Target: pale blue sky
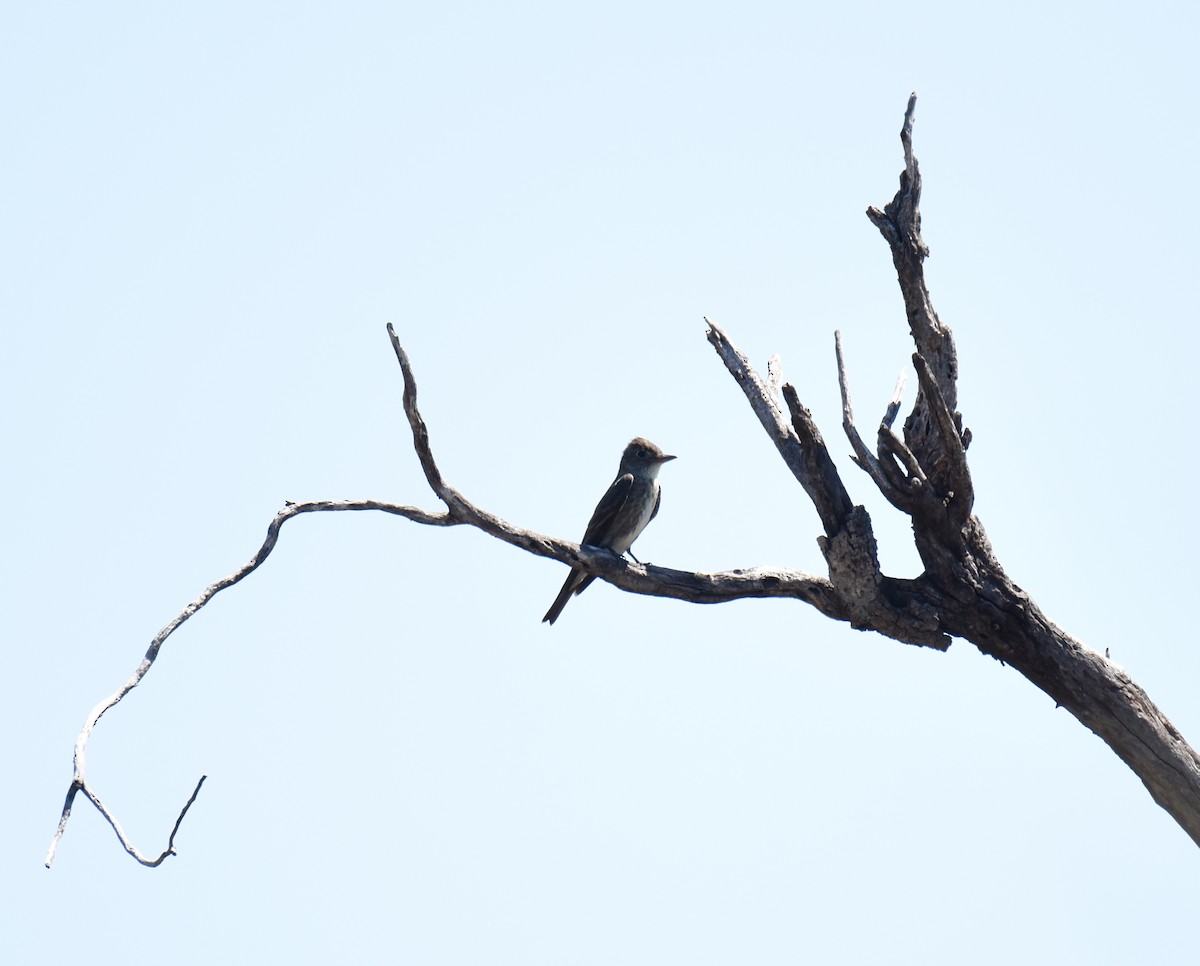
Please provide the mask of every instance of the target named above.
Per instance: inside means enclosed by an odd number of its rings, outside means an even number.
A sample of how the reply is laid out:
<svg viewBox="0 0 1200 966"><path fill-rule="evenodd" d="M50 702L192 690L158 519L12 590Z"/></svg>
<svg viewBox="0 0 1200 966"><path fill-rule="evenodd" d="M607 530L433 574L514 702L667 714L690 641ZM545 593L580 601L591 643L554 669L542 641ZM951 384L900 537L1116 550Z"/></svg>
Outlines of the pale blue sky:
<svg viewBox="0 0 1200 966"><path fill-rule="evenodd" d="M433 530L381 515L323 515L290 522L271 561L172 637L151 676L95 732L89 777L141 848L156 853L200 773L211 777L177 840L180 855L155 872L135 867L91 808L79 804L52 872L40 867L70 776L71 743L88 709L132 672L152 635L206 585L245 562L284 499L369 497L436 507L412 453L385 324L394 322L413 360L436 453L451 484L511 522L577 540L629 437L644 434L680 458L663 469L663 511L635 548L644 561L701 570L775 563L818 571L817 519L708 344L701 317L712 316L760 367L775 351L831 442L855 497L871 507L889 571L914 573L908 529L842 456L832 331L843 329L859 418L877 419L911 350L888 250L862 212L895 192L903 105L915 89L932 297L957 337L979 512L1008 571L1062 625L1124 665L1193 742L1200 741L1192 510L1197 241L1191 213L1200 101L1193 7L1173 4L624 4L10 4L2 21L4 406L8 552L3 556L6 790L0 798L4 962L397 962L431 964L1192 963L1200 854L1107 747L1020 677L960 641L944 656L836 626L795 602L746 602L703 608L592 587L551 629L539 623L564 571L466 529Z"/></svg>

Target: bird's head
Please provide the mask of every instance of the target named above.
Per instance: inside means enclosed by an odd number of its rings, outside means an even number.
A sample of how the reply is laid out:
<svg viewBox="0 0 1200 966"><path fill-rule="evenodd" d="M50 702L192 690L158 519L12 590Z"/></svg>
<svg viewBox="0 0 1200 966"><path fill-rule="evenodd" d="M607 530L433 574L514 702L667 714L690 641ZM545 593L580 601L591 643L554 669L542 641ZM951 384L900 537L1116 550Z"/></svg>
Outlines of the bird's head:
<svg viewBox="0 0 1200 966"><path fill-rule="evenodd" d="M655 477L659 469L665 462L675 459L675 456L666 454L655 444L644 438L639 437L631 440L625 449L621 461L621 473L627 472Z"/></svg>

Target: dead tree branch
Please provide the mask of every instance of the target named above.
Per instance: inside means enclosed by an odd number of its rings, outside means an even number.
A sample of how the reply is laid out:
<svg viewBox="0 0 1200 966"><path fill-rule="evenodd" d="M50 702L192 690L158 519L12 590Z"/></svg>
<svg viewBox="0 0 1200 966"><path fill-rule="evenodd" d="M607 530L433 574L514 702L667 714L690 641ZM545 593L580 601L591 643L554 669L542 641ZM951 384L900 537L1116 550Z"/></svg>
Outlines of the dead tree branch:
<svg viewBox="0 0 1200 966"><path fill-rule="evenodd" d="M855 427L840 333L837 339L837 360L845 430L857 463L891 504L911 517L916 545L925 569L918 579L900 583L880 574L868 515L861 506L840 518L842 483L812 451L824 449L818 434L804 423L804 410L791 387L783 387L801 449L810 449L805 476L796 471L797 459L784 452L776 420L764 418L766 407L753 380L734 372L755 412L814 504L827 534L822 539L834 590L851 603L852 623L908 643L926 643L933 633L969 640L983 652L1015 668L1102 739L1139 776L1153 797L1196 843L1200 845L1200 757L1128 674L1051 623L1027 594L1009 578L996 559L981 522L973 513L974 487L965 454L971 438L956 410L958 363L952 332L936 316L925 281L923 263L929 251L921 236L921 174L911 145L915 95L908 102L901 134L905 162L896 196L884 209L869 208L867 213L891 248L916 352L912 359L921 388L900 438L890 429L900 406L898 390L879 429L877 453L871 454ZM708 336L728 367L733 357L741 368L750 368L722 334ZM920 616L920 634L914 635L896 613L897 587L902 588L904 613Z"/></svg>
<svg viewBox="0 0 1200 966"><path fill-rule="evenodd" d="M956 408L958 364L952 333L935 315L922 266L928 251L920 233L921 174L911 146L915 95L909 100L901 134L905 162L897 194L885 208L866 212L890 246L914 343L919 392L900 436L891 429L900 409L900 384L881 421L873 454L856 428L841 337L836 340L843 429L853 449L853 458L891 505L911 517L914 540L925 570L915 579L897 579L881 572L871 518L863 506L854 504L812 416L791 384L780 385L779 366L772 363L764 381L722 330L709 320L707 337L742 390L763 428L817 511L823 532L817 539L828 568L828 578L785 569L749 568L710 574L633 563L606 550L579 545L520 528L479 507L446 482L435 461L427 427L417 405L417 386L410 363L391 324L387 330L404 378L403 405L417 455L431 489L446 509L436 511L372 500L289 503L271 520L264 543L241 569L209 586L158 632L133 676L89 713L75 744L73 776L45 864L50 865L66 828L76 794L82 792L111 825L125 850L143 865L156 866L175 852L174 839L205 778L201 779L177 819L165 851L154 860L141 855L89 785L86 774L86 744L99 720L145 678L168 637L220 593L258 569L274 549L284 522L305 513L374 510L431 526L468 525L534 555L553 559L633 593L708 603L755 597L788 597L806 602L827 617L907 643L945 650L955 636L1013 667L1103 739L1195 842L1200 845L1200 757L1127 674L1053 624L1002 569L973 510L974 487L965 453L971 439Z"/></svg>
<svg viewBox="0 0 1200 966"><path fill-rule="evenodd" d="M417 405L417 386L409 361L391 325L388 331L404 380L403 408L412 433L414 448L431 489L447 505L443 512L374 500L289 503L275 515L260 548L240 569L210 585L157 633L133 675L89 713L74 746L74 774L44 863L50 868L69 820L76 795L81 791L111 825L123 848L138 862L152 868L174 853L174 836L203 784L203 777L179 816L166 850L154 860L141 855L89 784L86 771L86 746L99 720L141 682L152 667L165 641L181 626L222 591L234 586L261 566L275 548L284 523L306 513L372 510L403 517L415 523L434 526L468 525L535 555L554 559L601 578L628 592L678 599L694 603L717 603L746 598L783 597L804 601L831 619L850 620L850 610L825 578L782 568L751 567L716 573L693 572L630 562L604 549L583 546L518 527L475 505L445 481L433 455L428 430Z"/></svg>

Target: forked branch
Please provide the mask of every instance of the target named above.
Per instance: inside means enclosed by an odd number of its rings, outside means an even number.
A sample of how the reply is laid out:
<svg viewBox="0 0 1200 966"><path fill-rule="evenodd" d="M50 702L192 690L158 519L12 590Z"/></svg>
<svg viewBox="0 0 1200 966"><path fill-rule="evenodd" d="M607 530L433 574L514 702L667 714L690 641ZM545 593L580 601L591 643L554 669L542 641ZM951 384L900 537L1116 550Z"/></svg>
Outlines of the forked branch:
<svg viewBox="0 0 1200 966"><path fill-rule="evenodd" d="M925 283L923 263L929 251L922 238L920 213L921 175L912 147L915 94L908 102L901 134L905 162L896 196L883 210L872 207L866 212L890 246L916 350L912 360L921 386L901 437L891 430L899 405L898 392L879 427L876 455L871 453L855 427L841 337L837 337L837 360L844 427L856 461L892 505L911 517L915 543L925 569L919 577L904 582L879 574L866 511L855 506L859 551L836 557L829 555L831 583L846 598L855 587L863 593L853 617L854 625L914 644L909 628L897 623L895 609L862 603L878 587L877 600L899 602L940 634L967 639L987 654L1012 666L1105 741L1141 779L1153 797L1198 845L1200 841L1200 757L1144 692L1121 669L1056 626L1008 576L996 559L981 523L973 514L974 488L966 456L970 435L956 409L958 362L951 330L937 318ZM842 488L811 472L805 488L829 534L829 493ZM779 436L762 416L763 404L752 390L754 381L738 376L752 406L778 447ZM794 415L805 411L785 386L785 396ZM797 432L819 446L819 434L797 425ZM823 548L836 546L827 535Z"/></svg>
<svg viewBox="0 0 1200 966"><path fill-rule="evenodd" d="M880 423L875 454L870 451L855 426L841 336L836 339L843 426L856 461L891 504L909 516L924 572L911 580L883 574L869 514L852 500L811 414L792 385L780 385L778 366L772 365L764 381L721 329L709 321L708 338L745 395L763 428L817 511L823 532L817 538L828 568L828 578L793 570L752 568L710 574L632 563L606 550L579 545L516 526L479 507L446 482L435 461L427 427L417 405L417 386L408 358L391 325L387 330L404 378L403 407L417 455L431 489L447 508L436 511L372 500L289 503L271 520L264 543L241 569L209 586L157 633L132 677L90 712L75 744L73 776L45 864L51 865L78 793L83 792L114 830L126 851L143 865L156 866L175 853L174 839L205 778L201 778L176 822L165 850L155 859L141 855L91 787L86 776L86 744L99 720L145 678L168 637L216 596L256 570L273 551L284 523L305 513L374 510L431 526L468 525L537 556L553 559L632 592L707 604L750 597L788 597L807 602L825 616L905 642L945 650L955 636L1013 667L1103 739L1143 782L1153 797L1200 845L1200 757L1126 673L1058 628L1003 571L973 510L974 488L965 453L971 437L956 409L958 364L951 330L937 319L925 284L920 214L921 174L911 145L915 95L909 100L901 133L905 162L896 196L884 209L869 208L868 215L890 246L914 343L919 390L900 437L892 428L900 407L900 386Z"/></svg>
<svg viewBox="0 0 1200 966"><path fill-rule="evenodd" d="M101 718L143 680L169 637L222 591L234 586L259 568L274 550L284 524L297 516L313 512L377 511L431 526L469 525L529 553L555 560L601 578L628 592L700 603L716 603L745 598L782 597L804 601L832 619L851 620L851 614L828 580L799 571L780 568L752 567L713 573L687 571L630 562L604 549L579 545L518 527L475 505L444 480L433 454L427 427L417 405L417 388L412 366L391 325L387 330L403 375L403 409L412 434L413 446L431 488L447 509L438 511L374 500L289 502L270 522L265 540L249 561L236 571L210 585L157 633L132 676L90 711L75 743L73 775L44 864L51 865L80 791L110 824L124 849L140 863L153 868L174 853L174 836L203 784L203 777L180 814L165 851L154 859L142 855L88 782L85 753L92 733Z"/></svg>

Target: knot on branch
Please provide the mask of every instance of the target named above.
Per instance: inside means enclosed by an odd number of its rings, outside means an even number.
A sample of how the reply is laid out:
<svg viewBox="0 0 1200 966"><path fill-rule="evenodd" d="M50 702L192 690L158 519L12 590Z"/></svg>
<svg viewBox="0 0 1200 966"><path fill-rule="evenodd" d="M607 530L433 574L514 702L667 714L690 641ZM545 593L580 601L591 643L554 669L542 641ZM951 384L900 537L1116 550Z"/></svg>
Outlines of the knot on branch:
<svg viewBox="0 0 1200 966"><path fill-rule="evenodd" d="M846 517L842 529L832 537L818 536L818 542L827 563L830 583L851 626L861 630L871 630L910 644L945 650L950 646L950 637L943 630L936 606L931 603L920 581L906 581L888 577L882 573L878 560L877 544L868 512L859 504Z"/></svg>
<svg viewBox="0 0 1200 966"><path fill-rule="evenodd" d="M878 550L869 515L863 506L857 505L844 517L841 529L835 535L818 537L818 542L827 563L830 582L843 601L849 615L851 625L861 629L874 629L880 602L881 573L878 560Z"/></svg>

